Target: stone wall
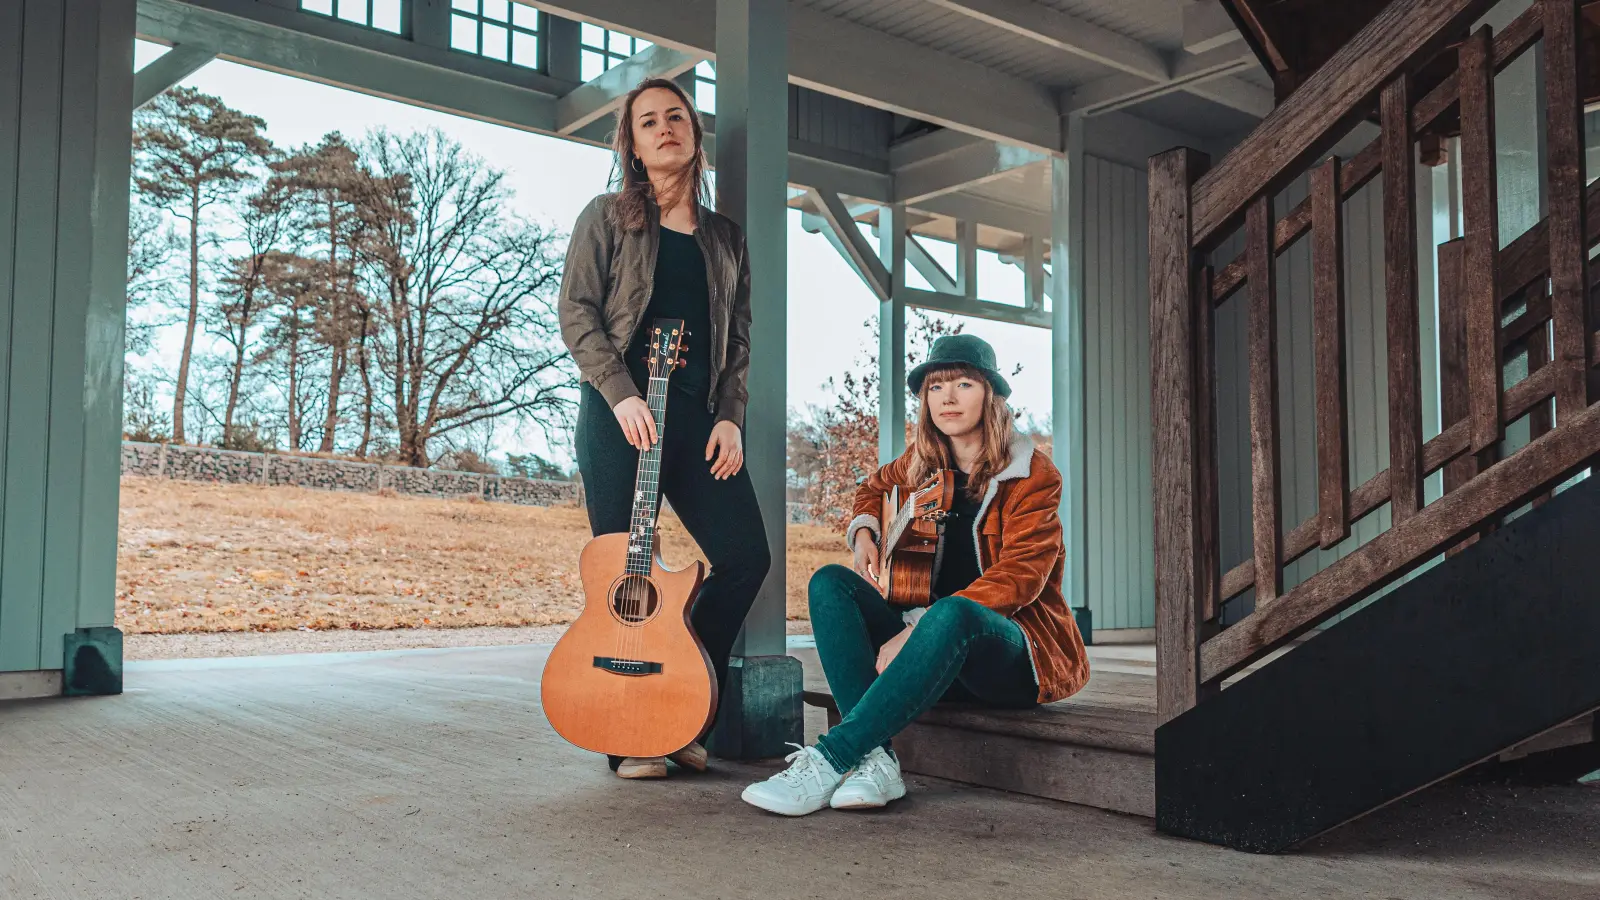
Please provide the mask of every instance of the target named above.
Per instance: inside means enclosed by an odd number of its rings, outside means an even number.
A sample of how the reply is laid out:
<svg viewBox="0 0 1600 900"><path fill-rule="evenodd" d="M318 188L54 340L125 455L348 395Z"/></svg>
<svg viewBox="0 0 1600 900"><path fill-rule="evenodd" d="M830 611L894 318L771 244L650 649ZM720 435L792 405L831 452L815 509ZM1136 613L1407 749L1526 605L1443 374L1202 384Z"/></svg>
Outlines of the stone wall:
<svg viewBox="0 0 1600 900"><path fill-rule="evenodd" d="M370 493L386 488L402 494L444 497L479 496L485 500L526 505L554 506L582 503L581 486L576 482L515 478L272 453L254 453L202 447L124 441L122 448L122 471L124 475L229 483L242 483Z"/></svg>

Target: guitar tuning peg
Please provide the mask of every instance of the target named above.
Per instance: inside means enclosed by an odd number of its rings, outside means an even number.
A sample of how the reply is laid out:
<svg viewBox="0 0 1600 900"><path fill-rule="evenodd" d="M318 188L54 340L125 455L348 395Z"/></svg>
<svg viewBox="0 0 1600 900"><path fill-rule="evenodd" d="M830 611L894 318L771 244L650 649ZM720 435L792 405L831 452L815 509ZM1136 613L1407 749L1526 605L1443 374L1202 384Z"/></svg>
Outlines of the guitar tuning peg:
<svg viewBox="0 0 1600 900"><path fill-rule="evenodd" d="M681 359L676 362L676 366L679 368L682 368L686 366L686 361Z"/></svg>

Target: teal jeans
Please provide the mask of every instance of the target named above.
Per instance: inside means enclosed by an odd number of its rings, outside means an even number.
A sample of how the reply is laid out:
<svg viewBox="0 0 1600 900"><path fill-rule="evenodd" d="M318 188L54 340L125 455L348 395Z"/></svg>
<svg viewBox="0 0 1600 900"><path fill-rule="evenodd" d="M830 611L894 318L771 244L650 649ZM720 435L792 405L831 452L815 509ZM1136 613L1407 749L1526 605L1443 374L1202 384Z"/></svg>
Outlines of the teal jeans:
<svg viewBox="0 0 1600 900"><path fill-rule="evenodd" d="M809 582L809 608L818 654L842 719L816 743L819 751L839 773L852 769L875 746L889 747L891 738L940 700L972 702L1003 709L1036 707L1038 690L1026 637L1014 620L960 596L940 598L926 611L897 655L881 675L876 670L877 651L905 628L899 611L890 607L875 587L845 565L829 565L819 570Z"/></svg>

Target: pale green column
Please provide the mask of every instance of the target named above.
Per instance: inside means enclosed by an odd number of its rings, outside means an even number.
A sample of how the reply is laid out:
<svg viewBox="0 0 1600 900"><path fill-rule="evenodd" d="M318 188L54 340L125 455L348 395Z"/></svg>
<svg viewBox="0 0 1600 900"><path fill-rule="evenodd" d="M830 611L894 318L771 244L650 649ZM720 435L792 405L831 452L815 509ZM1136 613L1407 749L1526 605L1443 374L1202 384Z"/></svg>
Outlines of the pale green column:
<svg viewBox="0 0 1600 900"><path fill-rule="evenodd" d="M879 376L878 459L880 465L886 465L901 456L906 448L905 424L907 416L907 354L905 342L906 322L905 286L906 278L906 208L901 203L883 207L880 216L880 256L890 276L889 297L880 302L878 372Z"/></svg>
<svg viewBox="0 0 1600 900"><path fill-rule="evenodd" d="M1079 609L1080 628L1089 633L1086 537L1087 529L1084 342L1085 224L1084 129L1087 121L1081 116L1070 116L1064 122L1066 155L1052 159L1051 179L1052 195L1051 277L1052 313L1052 407L1053 461L1062 474L1063 484L1060 511L1066 556L1062 587L1070 606Z"/></svg>
<svg viewBox="0 0 1600 900"><path fill-rule="evenodd" d="M0 5L0 673L61 669L72 645L67 691L98 692L120 689L120 635L110 629L114 616L124 306L133 71L134 4L120 0L14 0ZM85 679L73 684L75 664Z"/></svg>
<svg viewBox="0 0 1600 900"><path fill-rule="evenodd" d="M788 41L786 0L717 0L717 79L716 152L718 209L743 226L749 248L752 285L751 365L748 378L749 398L744 433L746 460L760 505L773 563L735 649L711 750L723 757L753 758L779 756L787 752L785 742L802 740L801 671L798 660L786 656L786 449L787 285Z"/></svg>

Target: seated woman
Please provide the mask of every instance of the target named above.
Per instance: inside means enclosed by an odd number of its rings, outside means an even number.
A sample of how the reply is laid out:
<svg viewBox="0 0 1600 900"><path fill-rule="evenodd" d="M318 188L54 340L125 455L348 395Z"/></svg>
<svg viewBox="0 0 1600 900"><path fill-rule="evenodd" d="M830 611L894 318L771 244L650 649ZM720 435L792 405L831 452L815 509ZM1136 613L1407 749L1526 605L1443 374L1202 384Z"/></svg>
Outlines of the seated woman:
<svg viewBox="0 0 1600 900"><path fill-rule="evenodd" d="M940 699L963 700L996 707L1027 708L1069 696L1083 687L1089 675L1085 646L1062 591L1063 541L1058 509L1063 481L1049 458L1016 432L1006 399L1011 389L997 370L993 348L973 335L939 337L927 362L911 371L907 382L921 402L914 442L906 453L865 480L856 491L854 519L845 533L854 553L854 571L836 564L817 571L809 585L810 615L820 659L842 719L814 744L788 756L789 769L744 790L743 800L765 810L794 817L830 806L837 809L875 808L904 796L906 790L889 740ZM896 485L902 497L942 468L956 471L956 497L935 554L933 602L927 607L903 609L890 606L876 585L881 496Z"/></svg>

